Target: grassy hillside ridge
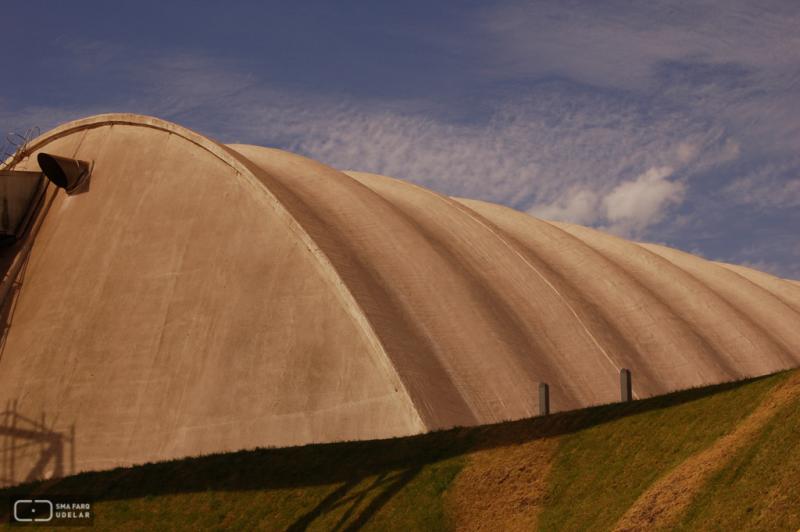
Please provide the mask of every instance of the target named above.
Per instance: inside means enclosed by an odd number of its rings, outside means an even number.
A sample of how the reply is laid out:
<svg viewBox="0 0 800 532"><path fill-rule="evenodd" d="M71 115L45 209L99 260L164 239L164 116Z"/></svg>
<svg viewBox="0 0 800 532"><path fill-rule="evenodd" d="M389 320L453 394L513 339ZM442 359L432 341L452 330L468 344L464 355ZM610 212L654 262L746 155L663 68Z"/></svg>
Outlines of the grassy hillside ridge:
<svg viewBox="0 0 800 532"><path fill-rule="evenodd" d="M744 527L760 530L800 530L800 501L798 495L800 484L800 401L794 400L780 409L758 435L757 440L734 455L721 470L712 477L701 494L694 499L680 526L682 530L703 529L720 529L731 530ZM753 497L752 493L759 493L759 497Z"/></svg>
<svg viewBox="0 0 800 532"><path fill-rule="evenodd" d="M615 404L496 425L446 431L406 438L236 452L77 475L59 480L0 490L0 498L17 493L81 494L96 501L96 525L102 529L189 529L223 527L303 530L360 527L371 529L511 528L610 529L645 490L679 464L733 430L782 382L799 372L786 372L769 377L680 392L625 404ZM754 518L732 522L800 527L800 493L787 489L799 471L783 464L787 459L800 457L800 433L775 417L752 442L711 478L696 497L682 523L689 528L726 528L715 516L735 515L728 507L741 507ZM800 412L800 396L779 413L790 420Z"/></svg>

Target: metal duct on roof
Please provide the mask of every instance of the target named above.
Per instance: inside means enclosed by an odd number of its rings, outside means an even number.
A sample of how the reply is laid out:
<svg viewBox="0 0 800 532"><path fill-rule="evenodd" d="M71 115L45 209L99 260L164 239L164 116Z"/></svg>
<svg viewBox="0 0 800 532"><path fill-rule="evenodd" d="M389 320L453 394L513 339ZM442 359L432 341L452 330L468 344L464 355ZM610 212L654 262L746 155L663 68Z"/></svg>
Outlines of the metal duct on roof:
<svg viewBox="0 0 800 532"><path fill-rule="evenodd" d="M44 153L38 153L37 160L40 167L48 179L57 186L65 189L68 194L75 191L84 183L90 172L90 165L88 162Z"/></svg>

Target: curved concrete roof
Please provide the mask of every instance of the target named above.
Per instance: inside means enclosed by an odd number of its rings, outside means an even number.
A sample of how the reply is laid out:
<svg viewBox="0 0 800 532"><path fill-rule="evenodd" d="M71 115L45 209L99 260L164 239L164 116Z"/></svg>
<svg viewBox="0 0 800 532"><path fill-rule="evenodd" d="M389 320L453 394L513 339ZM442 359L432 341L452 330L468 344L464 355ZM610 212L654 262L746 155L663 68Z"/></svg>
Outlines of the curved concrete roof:
<svg viewBox="0 0 800 532"><path fill-rule="evenodd" d="M71 451L70 459L44 461L35 450L20 451L0 465L5 482L182 456L262 446L398 436L458 425L471 425L536 415L538 382L549 382L554 411L619 400L619 368L631 368L637 398L800 366L800 286L754 270L711 262L661 246L633 243L583 227L546 222L498 205L447 197L400 180L370 174L338 171L313 160L278 150L244 145L224 146L175 124L137 115L104 115L66 124L34 140L15 169L36 170L38 151L94 162L88 193L70 196L52 189L28 240L5 253L4 308L6 324L0 356L0 406L6 405L6 431L12 416Z"/></svg>

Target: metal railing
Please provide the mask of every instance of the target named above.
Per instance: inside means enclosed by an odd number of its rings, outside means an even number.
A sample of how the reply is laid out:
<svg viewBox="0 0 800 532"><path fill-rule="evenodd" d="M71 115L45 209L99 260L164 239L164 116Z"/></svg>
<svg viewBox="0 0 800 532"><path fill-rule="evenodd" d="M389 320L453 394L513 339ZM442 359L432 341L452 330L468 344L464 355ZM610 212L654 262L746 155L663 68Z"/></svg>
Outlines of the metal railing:
<svg viewBox="0 0 800 532"><path fill-rule="evenodd" d="M24 133L10 132L6 134L2 149L2 161L0 161L0 170L12 168L15 165L25 156L26 148L30 141L38 136L41 132L39 126L33 126Z"/></svg>

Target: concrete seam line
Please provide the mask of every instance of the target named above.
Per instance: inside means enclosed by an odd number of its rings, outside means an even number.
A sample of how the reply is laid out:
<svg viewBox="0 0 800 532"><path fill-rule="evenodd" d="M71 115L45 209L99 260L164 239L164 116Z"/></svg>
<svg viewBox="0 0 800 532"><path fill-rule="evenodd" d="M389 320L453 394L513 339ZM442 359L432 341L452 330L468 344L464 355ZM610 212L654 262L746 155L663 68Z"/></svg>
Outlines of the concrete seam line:
<svg viewBox="0 0 800 532"><path fill-rule="evenodd" d="M620 368L595 337L590 331L574 309L556 287L523 255L517 249L495 230L474 214L468 207L449 197L438 194L417 185L413 183L409 183L411 186L435 197L440 201L451 206L462 212L483 227L506 247L522 260L525 265L535 272L538 276L556 295L564 304L573 316L579 325L592 341L601 353L612 365L618 372Z"/></svg>

